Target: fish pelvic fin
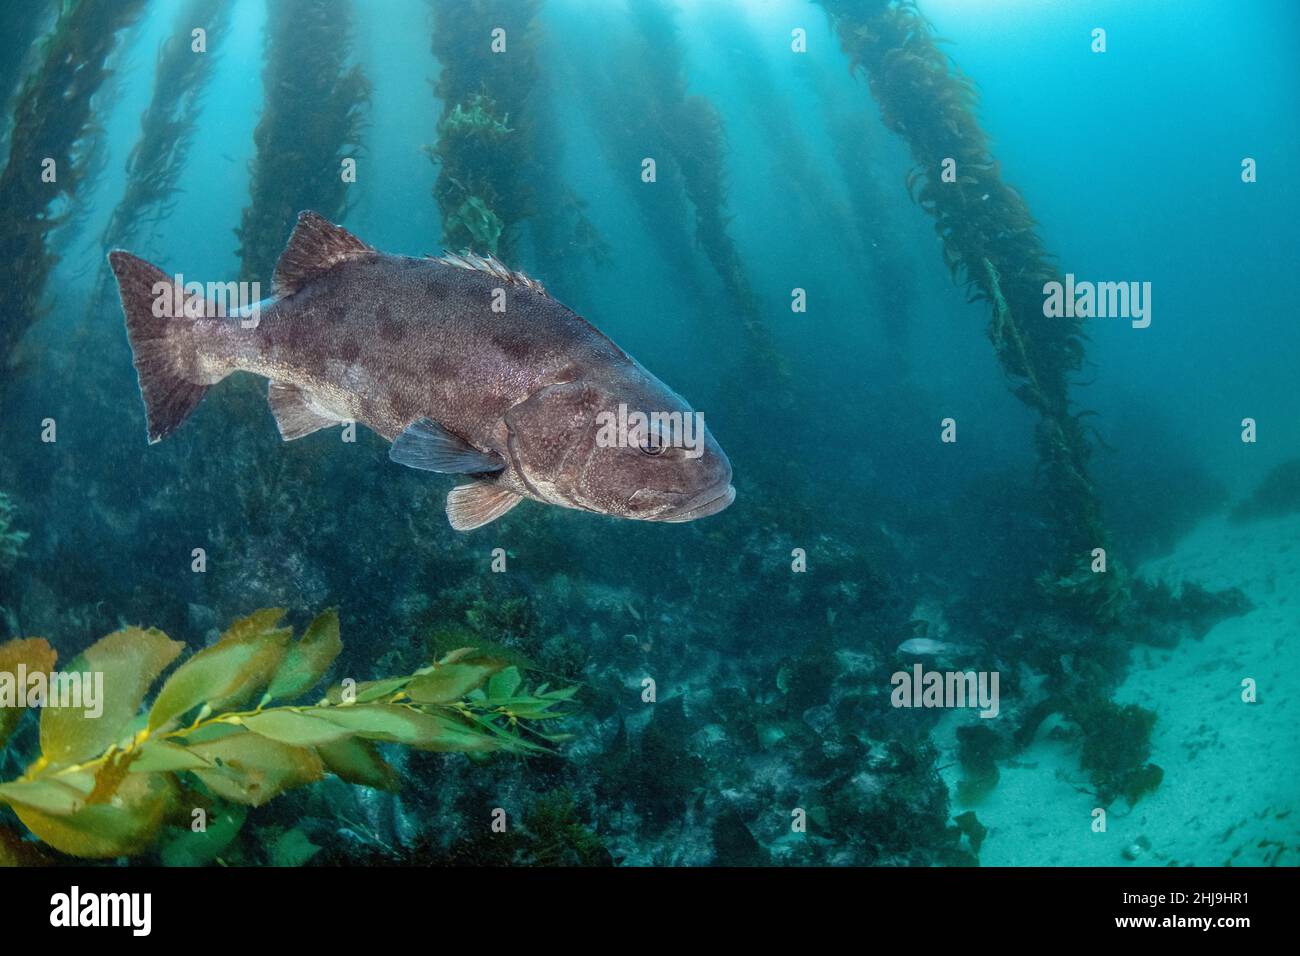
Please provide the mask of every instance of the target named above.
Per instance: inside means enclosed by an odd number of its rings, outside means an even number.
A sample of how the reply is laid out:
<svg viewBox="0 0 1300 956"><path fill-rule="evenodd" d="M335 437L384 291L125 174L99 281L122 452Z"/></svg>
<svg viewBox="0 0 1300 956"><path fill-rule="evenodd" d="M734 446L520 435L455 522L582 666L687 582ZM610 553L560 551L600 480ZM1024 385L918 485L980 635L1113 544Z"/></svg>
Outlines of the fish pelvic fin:
<svg viewBox="0 0 1300 956"><path fill-rule="evenodd" d="M523 498L518 494L487 481L475 481L469 484L454 487L447 495L446 512L452 528L458 531L470 531L490 523L513 509Z"/></svg>
<svg viewBox="0 0 1300 956"><path fill-rule="evenodd" d="M313 211L304 211L299 214L296 226L276 266L273 279L273 291L278 296L285 296L295 292L312 279L327 272L341 262L377 255L376 250L343 228L332 223Z"/></svg>
<svg viewBox="0 0 1300 956"><path fill-rule="evenodd" d="M197 297L177 294L174 281L160 269L137 256L121 250L113 250L108 258L118 284L128 337L145 407L149 444L156 443L177 429L195 409L212 383L201 379L196 367L196 341L199 310L191 311ZM181 315L169 315L175 302L182 303Z"/></svg>
<svg viewBox="0 0 1300 956"><path fill-rule="evenodd" d="M428 418L421 418L411 423L394 439L389 451L390 459L407 467L447 474L473 474L499 471L505 467L505 460L497 453L481 451Z"/></svg>

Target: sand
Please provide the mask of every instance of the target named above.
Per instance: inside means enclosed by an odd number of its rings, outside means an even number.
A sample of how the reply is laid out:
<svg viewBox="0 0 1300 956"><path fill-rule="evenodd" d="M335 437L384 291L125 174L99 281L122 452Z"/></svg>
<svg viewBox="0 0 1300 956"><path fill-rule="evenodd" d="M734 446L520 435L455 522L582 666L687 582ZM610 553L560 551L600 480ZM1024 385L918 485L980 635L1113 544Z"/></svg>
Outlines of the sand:
<svg viewBox="0 0 1300 956"><path fill-rule="evenodd" d="M1186 578L1212 589L1239 586L1256 606L1249 614L1220 622L1200 642L1187 640L1170 650L1136 646L1129 674L1115 696L1119 703L1135 703L1157 712L1150 759L1166 771L1161 786L1130 810L1123 797L1109 807L1104 834L1092 832L1094 799L1080 789L1088 785L1074 745L1049 736L1053 722L1044 723L1032 745L1012 761L1001 762L999 785L978 804L967 807L956 800L956 785L961 775L952 732L957 725L977 719L968 713L953 713L936 736L952 764L942 773L953 795L953 814L972 808L989 831L979 854L983 866L1052 865L1146 865L1251 866L1300 864L1300 514L1235 526L1220 516L1206 520L1171 553L1138 569L1139 576L1176 584ZM1242 682L1247 676L1257 683L1257 703L1242 702ZM1143 838L1148 845L1132 862L1123 851Z"/></svg>

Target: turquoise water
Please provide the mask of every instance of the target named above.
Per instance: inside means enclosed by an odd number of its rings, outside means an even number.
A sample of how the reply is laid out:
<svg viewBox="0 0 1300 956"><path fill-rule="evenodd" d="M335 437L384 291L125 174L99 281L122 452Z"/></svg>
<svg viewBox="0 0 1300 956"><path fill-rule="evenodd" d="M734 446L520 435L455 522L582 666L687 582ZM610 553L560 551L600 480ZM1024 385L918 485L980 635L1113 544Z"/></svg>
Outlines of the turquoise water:
<svg viewBox="0 0 1300 956"><path fill-rule="evenodd" d="M0 638L46 637L63 663L119 627L156 626L193 653L252 610L277 606L301 633L321 610L337 607L343 648L319 686L411 673L461 645L523 672L526 687L577 687L575 713L521 734L545 750L477 759L379 743L401 784L388 791L343 782L324 768L264 803L181 771L166 823L123 853L139 863L359 864L900 865L1295 864L1299 743L1293 709L1300 498L1300 335L1294 321L1300 195L1289 167L1300 146L1299 9L1289 1L1049 4L1018 0L696 2L198 1L126 4L97 19L89 3L8 11L3 162L5 376L0 391ZM360 425L281 442L260 378L241 373L214 387L177 433L152 446L106 252L117 246L195 282L253 281L269 296L275 259L302 209L314 209L381 251L416 256L473 249L533 277L701 411L734 467L735 504L694 523L642 522L530 502L467 534L449 528L443 500L456 481L392 463L385 438ZM957 705L901 707L895 691L916 668L999 679L996 717ZM1041 271L1135 290L1125 314L1072 320L1042 314ZM4 745L1 779L19 777L42 751L35 714ZM200 804L222 825L220 838L191 848L174 823ZM108 71L66 91L52 65L65 49ZM0 823L37 847L21 805ZM1074 361L1055 350L1072 327L1085 351Z"/></svg>

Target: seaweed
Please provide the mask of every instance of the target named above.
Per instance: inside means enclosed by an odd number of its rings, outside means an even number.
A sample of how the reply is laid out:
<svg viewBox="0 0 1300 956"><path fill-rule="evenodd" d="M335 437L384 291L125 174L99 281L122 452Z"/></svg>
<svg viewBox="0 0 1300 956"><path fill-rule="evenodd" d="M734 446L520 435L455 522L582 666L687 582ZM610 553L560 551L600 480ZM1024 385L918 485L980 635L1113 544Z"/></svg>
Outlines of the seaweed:
<svg viewBox="0 0 1300 956"><path fill-rule="evenodd" d="M251 167L251 202L243 211L237 234L242 265L241 280L268 282L299 212L310 208L332 221L343 221L349 206L346 183L341 174L341 159L359 153L364 112L372 88L360 66L347 66L351 44L351 5L330 0L279 0L268 5L266 69L263 78L266 99L262 116L253 134L257 152Z"/></svg>
<svg viewBox="0 0 1300 956"><path fill-rule="evenodd" d="M321 682L342 649L337 612L325 611L294 642L292 629L279 626L285 610L272 607L237 620L216 643L192 655L166 678L146 712L140 710L149 689L180 655L184 646L154 628L129 627L102 638L71 663L69 673L102 675L103 698L93 705L88 697L56 703L53 682L42 696L40 755L20 778L0 785L0 798L41 841L64 853L89 859L141 854L155 846L169 822L187 821L191 808L216 802L256 807L332 773L346 781L384 789L396 788L398 776L374 747L379 741L440 753L546 753L554 738L540 732L542 722L566 716L576 688L525 690L519 669L462 648L411 674L363 682L344 680L314 704L291 704ZM29 639L0 645L6 687L12 693L24 672L30 689L33 675L51 674L56 656L46 641ZM13 695L1 710L6 734L12 731Z"/></svg>
<svg viewBox="0 0 1300 956"><path fill-rule="evenodd" d="M529 99L537 77L535 20L541 1L466 0L453 4L435 4L432 51L442 67L434 90L443 107L436 144L427 151L440 170L432 192L443 220L443 245L456 251L469 250L495 255L510 263L515 257L520 225L534 213L534 195L530 183L534 169L532 158L534 132ZM506 52L493 53L491 32L498 28L505 30Z"/></svg>
<svg viewBox="0 0 1300 956"><path fill-rule="evenodd" d="M1156 721L1154 712L1134 704L1122 705L1100 696L1087 696L1073 702L1065 715L1080 728L1083 738L1081 765L1089 774L1099 800L1106 804L1123 795L1132 806L1141 796L1157 787L1163 778L1163 770L1147 761L1150 754L1150 736Z"/></svg>
<svg viewBox="0 0 1300 956"><path fill-rule="evenodd" d="M971 809L953 818L959 830L968 838L972 851L977 854L988 832L988 828L979 822L975 812Z"/></svg>
<svg viewBox="0 0 1300 956"><path fill-rule="evenodd" d="M996 786L1000 776L996 760L1007 755L1006 743L998 733L982 724L958 727L956 734L958 742L958 756L964 775L957 788L958 799L964 804L969 805L977 802Z"/></svg>
<svg viewBox="0 0 1300 956"><path fill-rule="evenodd" d="M17 96L8 162L0 173L0 261L5 261L7 277L0 287L0 365L15 365L14 353L24 333L42 317L41 298L46 282L58 259L47 241L52 230L64 223L90 167L90 152L84 146L95 127L92 100L108 75L105 63L115 47L119 31L134 21L144 5L143 0L125 0L115 3L84 0L64 4L50 33L40 43L41 66L26 78ZM55 182L44 182L45 160L54 160ZM6 385L17 377L6 373L0 380Z"/></svg>
<svg viewBox="0 0 1300 956"><path fill-rule="evenodd" d="M1086 337L1080 319L1042 319L1042 288L1058 278L1024 198L1004 180L976 115L977 97L973 83L957 69L935 40L932 28L911 0L874 0L868 3L822 0L854 71L864 73L886 126L906 141L917 165L907 178L907 187L916 202L934 219L944 258L954 281L965 285L970 300L988 302L991 313L988 335L1014 394L1038 415L1035 439L1042 479L1050 494L1051 525L1061 550L1054 575L1066 579L1084 565L1091 548L1103 547L1107 539L1097 494L1088 471L1092 448L1080 413L1073 408L1069 395L1070 376L1084 366ZM1094 598L1103 610L1115 599L1109 592L1123 587L1117 576L1105 575ZM947 157L956 160L957 182L942 182L942 164Z"/></svg>
<svg viewBox="0 0 1300 956"><path fill-rule="evenodd" d="M8 495L0 491L0 570L11 569L22 553L22 547L29 537L29 533L17 530L14 526L15 507Z"/></svg>
<svg viewBox="0 0 1300 956"><path fill-rule="evenodd" d="M1131 620L1132 628L1142 643L1163 647L1173 647L1186 638L1200 640L1222 620L1248 613L1254 606L1244 592L1235 587L1212 591L1194 581L1184 581L1177 591L1164 581L1153 583L1138 578L1132 585L1133 598Z"/></svg>
<svg viewBox="0 0 1300 956"><path fill-rule="evenodd" d="M1234 523L1244 523L1265 518L1283 516L1300 512L1300 457L1283 462L1274 467L1246 499L1235 506L1229 514L1229 520Z"/></svg>
<svg viewBox="0 0 1300 956"><path fill-rule="evenodd" d="M737 810L728 806L722 810L715 819L712 826L712 840L715 856L714 865L733 867L738 866L767 866L771 864L770 854L756 839Z"/></svg>

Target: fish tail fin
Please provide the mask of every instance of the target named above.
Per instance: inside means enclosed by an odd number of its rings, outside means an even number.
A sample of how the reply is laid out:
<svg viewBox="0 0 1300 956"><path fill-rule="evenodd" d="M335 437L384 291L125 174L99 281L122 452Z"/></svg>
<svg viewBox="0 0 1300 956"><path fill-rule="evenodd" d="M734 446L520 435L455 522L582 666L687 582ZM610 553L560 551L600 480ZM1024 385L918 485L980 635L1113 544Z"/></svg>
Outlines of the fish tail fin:
<svg viewBox="0 0 1300 956"><path fill-rule="evenodd" d="M176 301L174 280L154 265L128 252L115 249L108 258L118 283L128 337L146 411L149 443L153 444L174 431L189 417L211 385L197 376L195 344L199 320L183 314L173 317L171 304Z"/></svg>

